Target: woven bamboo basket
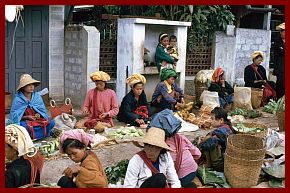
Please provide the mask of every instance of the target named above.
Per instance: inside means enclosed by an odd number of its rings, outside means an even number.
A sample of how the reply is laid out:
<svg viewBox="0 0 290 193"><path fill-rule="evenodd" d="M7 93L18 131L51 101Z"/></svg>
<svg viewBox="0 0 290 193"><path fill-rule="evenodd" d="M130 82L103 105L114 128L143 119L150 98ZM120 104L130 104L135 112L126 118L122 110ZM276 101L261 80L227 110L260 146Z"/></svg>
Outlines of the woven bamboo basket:
<svg viewBox="0 0 290 193"><path fill-rule="evenodd" d="M285 131L285 112L277 112L277 117L278 121L279 131Z"/></svg>
<svg viewBox="0 0 290 193"><path fill-rule="evenodd" d="M203 83L199 81L195 80L195 95L196 103L202 103L202 101L200 101L200 97L202 93L204 90L208 90L208 86L207 83Z"/></svg>
<svg viewBox="0 0 290 193"><path fill-rule="evenodd" d="M242 124L246 127L251 128L257 127L262 129L262 131L257 133L246 133L241 131L237 131L235 130L237 134L241 134L252 135L257 137L264 138L267 136L268 131L268 127L262 124L254 123L244 123Z"/></svg>
<svg viewBox="0 0 290 193"><path fill-rule="evenodd" d="M259 108L261 105L262 100L263 96L263 89L257 88L251 88L251 99L252 107L255 109Z"/></svg>
<svg viewBox="0 0 290 193"><path fill-rule="evenodd" d="M51 186L43 184L35 183L33 184L28 184L18 187L19 188L61 188L58 186Z"/></svg>
<svg viewBox="0 0 290 193"><path fill-rule="evenodd" d="M266 149L265 148L265 144L261 138L255 136L242 134L239 134L235 135L230 135L227 140L226 153L230 156L234 156L232 157L239 158L248 160L252 160L263 159L265 156Z"/></svg>
<svg viewBox="0 0 290 193"><path fill-rule="evenodd" d="M240 159L229 156L226 152L224 155L224 174L229 184L234 188L248 188L257 185L259 177L261 171L261 167L263 162L263 159L252 160Z"/></svg>

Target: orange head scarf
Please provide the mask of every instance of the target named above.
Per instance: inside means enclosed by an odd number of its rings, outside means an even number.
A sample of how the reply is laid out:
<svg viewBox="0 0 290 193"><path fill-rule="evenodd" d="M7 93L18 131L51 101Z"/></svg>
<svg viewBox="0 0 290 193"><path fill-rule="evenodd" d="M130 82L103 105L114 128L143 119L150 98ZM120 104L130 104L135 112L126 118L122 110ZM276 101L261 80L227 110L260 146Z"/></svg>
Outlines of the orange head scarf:
<svg viewBox="0 0 290 193"><path fill-rule="evenodd" d="M219 78L221 74L222 75L224 72L224 70L220 67L218 67L214 72L212 76L212 82L217 82L215 83L219 82Z"/></svg>

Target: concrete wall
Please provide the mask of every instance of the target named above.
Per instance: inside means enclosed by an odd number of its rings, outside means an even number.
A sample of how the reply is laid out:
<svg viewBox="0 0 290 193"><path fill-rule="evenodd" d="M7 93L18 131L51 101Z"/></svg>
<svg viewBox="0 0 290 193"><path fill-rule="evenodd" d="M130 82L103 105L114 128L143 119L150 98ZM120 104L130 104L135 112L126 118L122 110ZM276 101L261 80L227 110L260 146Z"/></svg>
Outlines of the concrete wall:
<svg viewBox="0 0 290 193"><path fill-rule="evenodd" d="M70 97L74 106L78 106L79 108L83 104L86 94L89 89L94 88L94 83L90 80L89 76L91 73L99 70L99 60L100 38L100 34L98 30L94 27L88 26L68 26L65 30L65 53L64 57L65 64L64 75L65 79L64 88L65 97Z"/></svg>
<svg viewBox="0 0 290 193"><path fill-rule="evenodd" d="M271 40L271 31L267 30L255 29L248 29L236 28L234 36L229 36L222 32L217 32L215 35L213 45L213 67L215 68L219 66L223 67L226 72L226 79L233 84L236 84L240 86L244 86L244 68L248 65L252 63L251 56L252 53L257 50L263 51L265 54L265 58L262 64L265 68L268 75L269 69L269 64Z"/></svg>
<svg viewBox="0 0 290 193"><path fill-rule="evenodd" d="M62 5L50 5L49 8L49 64L49 89L50 97L58 101L63 100L64 96L64 6Z"/></svg>
<svg viewBox="0 0 290 193"><path fill-rule="evenodd" d="M232 36L228 36L224 33L222 32L216 32L214 37L212 46L213 50L212 62L213 66L211 66L215 69L218 67L222 67L225 71L226 78L229 83L233 85L235 81L235 74L232 72L235 72L235 67L236 47L236 37Z"/></svg>

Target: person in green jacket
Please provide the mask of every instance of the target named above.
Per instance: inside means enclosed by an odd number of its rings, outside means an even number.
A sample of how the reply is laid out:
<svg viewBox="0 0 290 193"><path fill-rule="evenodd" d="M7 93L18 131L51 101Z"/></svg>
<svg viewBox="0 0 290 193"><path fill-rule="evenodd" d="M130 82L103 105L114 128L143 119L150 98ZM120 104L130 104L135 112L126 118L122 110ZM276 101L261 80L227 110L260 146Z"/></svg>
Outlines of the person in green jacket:
<svg viewBox="0 0 290 193"><path fill-rule="evenodd" d="M167 51L167 47L169 44L169 39L168 34L164 33L161 33L159 36L159 42L156 48L155 59L157 66L158 71L160 74L161 68L168 67L174 68L173 67L174 64L175 66L175 62L173 58L174 57L171 57Z"/></svg>

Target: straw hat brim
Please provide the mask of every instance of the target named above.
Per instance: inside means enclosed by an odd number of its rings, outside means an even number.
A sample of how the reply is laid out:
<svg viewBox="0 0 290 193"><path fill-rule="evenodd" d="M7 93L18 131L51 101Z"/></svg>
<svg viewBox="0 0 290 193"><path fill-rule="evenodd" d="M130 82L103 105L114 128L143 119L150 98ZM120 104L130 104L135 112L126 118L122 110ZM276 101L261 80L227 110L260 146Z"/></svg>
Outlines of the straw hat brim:
<svg viewBox="0 0 290 193"><path fill-rule="evenodd" d="M162 148L163 148L169 151L174 151L164 142L166 141L153 141L152 139L148 138L145 136L144 138L133 140L133 144L138 147L143 148L144 148L144 144L147 144L155 146Z"/></svg>
<svg viewBox="0 0 290 193"><path fill-rule="evenodd" d="M40 81L34 80L36 79L31 78L31 79L26 81L20 82L19 86L17 87L16 91L18 91L22 88L30 84L34 84L35 88L36 87L40 85Z"/></svg>

